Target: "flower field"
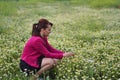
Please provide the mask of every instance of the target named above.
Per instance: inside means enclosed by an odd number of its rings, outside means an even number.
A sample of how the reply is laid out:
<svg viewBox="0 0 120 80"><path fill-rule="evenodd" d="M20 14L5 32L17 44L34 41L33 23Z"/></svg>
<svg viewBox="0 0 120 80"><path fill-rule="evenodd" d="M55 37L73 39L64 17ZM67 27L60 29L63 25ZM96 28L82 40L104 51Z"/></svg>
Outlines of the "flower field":
<svg viewBox="0 0 120 80"><path fill-rule="evenodd" d="M53 76L54 74L55 80L120 80L120 9L117 7L118 3L116 5L114 1L113 2L115 6L116 7L109 7L110 5L106 7L101 8L97 8L95 7L97 6L92 4L96 3L96 5L98 0L93 0L93 2L89 5L91 6L86 6L87 3L83 3L86 5L81 5L80 2L78 3L71 0L71 2L67 1L51 0L52 1L46 0L42 0L38 2L38 0L34 0L24 1L23 0L3 1L1 0L0 3L0 58L0 80L30 80L20 71L19 66L19 61L21 53L25 43L27 40L31 35L32 24L36 23L40 18L45 18L52 22L53 22L52 32L49 37L49 41L51 45L58 49L65 51L70 51L75 53L74 57L67 58L63 58L58 64L52 71ZM49 77L48 80L50 80Z"/></svg>

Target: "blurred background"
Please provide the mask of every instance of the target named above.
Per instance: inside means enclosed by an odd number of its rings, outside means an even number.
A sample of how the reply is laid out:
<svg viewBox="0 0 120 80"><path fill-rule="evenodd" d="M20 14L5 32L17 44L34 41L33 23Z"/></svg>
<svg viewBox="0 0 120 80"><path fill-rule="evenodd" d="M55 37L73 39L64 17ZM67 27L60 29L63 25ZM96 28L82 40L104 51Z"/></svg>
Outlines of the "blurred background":
<svg viewBox="0 0 120 80"><path fill-rule="evenodd" d="M52 28L52 32L50 36L49 37L49 41L53 47L65 51L70 51L75 53L75 57L65 58L60 62L58 64L56 67L47 73L44 73L44 76L45 80L58 80L119 80L120 78L120 0L0 0L0 80L30 80L29 77L26 77L25 74L20 71L19 65L19 61L21 53L25 43L27 40L31 35L32 26L35 22L36 24L40 18L45 18L52 22L54 25Z"/></svg>

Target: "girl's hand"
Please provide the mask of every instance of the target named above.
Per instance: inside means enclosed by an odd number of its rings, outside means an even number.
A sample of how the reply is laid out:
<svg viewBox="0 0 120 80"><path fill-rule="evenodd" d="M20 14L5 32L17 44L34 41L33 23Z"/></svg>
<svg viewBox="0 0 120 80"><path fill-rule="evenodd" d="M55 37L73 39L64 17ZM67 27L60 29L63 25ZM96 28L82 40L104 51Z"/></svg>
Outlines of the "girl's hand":
<svg viewBox="0 0 120 80"><path fill-rule="evenodd" d="M63 57L67 57L74 56L74 53L70 52L65 52L63 55Z"/></svg>

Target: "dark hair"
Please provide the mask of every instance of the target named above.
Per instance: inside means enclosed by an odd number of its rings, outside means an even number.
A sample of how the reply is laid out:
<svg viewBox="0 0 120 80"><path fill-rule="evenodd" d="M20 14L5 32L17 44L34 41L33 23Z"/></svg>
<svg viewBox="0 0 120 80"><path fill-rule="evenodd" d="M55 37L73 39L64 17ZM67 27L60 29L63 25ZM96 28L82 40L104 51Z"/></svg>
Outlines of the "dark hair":
<svg viewBox="0 0 120 80"><path fill-rule="evenodd" d="M40 36L40 33L41 29L46 29L48 26L49 25L53 26L53 24L46 19L42 19L44 18L40 19L38 23L33 24L32 32L32 36Z"/></svg>

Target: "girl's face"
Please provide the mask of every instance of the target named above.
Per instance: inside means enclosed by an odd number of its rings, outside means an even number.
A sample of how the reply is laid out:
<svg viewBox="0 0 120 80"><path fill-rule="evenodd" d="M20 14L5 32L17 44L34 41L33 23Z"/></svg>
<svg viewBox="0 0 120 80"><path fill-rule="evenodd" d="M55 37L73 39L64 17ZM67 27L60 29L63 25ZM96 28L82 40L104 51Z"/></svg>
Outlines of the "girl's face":
<svg viewBox="0 0 120 80"><path fill-rule="evenodd" d="M49 36L49 35L51 32L51 25L47 25L49 26L45 29L43 29L43 34L45 37Z"/></svg>

